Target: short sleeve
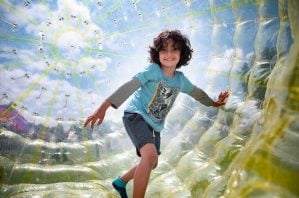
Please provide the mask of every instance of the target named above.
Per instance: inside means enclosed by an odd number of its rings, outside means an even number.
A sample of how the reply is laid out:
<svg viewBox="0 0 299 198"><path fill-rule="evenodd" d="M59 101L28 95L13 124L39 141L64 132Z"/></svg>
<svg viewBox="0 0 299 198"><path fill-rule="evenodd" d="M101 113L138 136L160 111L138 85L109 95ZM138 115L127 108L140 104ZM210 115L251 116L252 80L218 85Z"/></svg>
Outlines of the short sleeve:
<svg viewBox="0 0 299 198"><path fill-rule="evenodd" d="M188 94L190 94L194 87L194 86L184 74L182 74L182 87L181 92Z"/></svg>
<svg viewBox="0 0 299 198"><path fill-rule="evenodd" d="M143 85L147 82L151 80L157 79L159 76L159 66L156 64L151 64L147 66L144 71L140 72L135 75L136 78L140 81L141 85Z"/></svg>

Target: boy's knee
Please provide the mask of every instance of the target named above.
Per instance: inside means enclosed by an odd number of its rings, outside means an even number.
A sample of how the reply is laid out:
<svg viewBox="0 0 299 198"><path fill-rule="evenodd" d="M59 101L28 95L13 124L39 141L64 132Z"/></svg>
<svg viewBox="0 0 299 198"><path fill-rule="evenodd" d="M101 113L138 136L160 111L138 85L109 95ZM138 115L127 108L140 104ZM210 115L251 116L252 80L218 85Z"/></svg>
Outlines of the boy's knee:
<svg viewBox="0 0 299 198"><path fill-rule="evenodd" d="M154 152L150 153L149 152L148 159L148 160L150 164L153 169L157 166L158 160L158 155Z"/></svg>
<svg viewBox="0 0 299 198"><path fill-rule="evenodd" d="M153 169L157 166L158 160L158 155L154 146L155 145L148 144L144 146L141 150L141 155L144 160L146 160L147 164L148 162L149 164Z"/></svg>

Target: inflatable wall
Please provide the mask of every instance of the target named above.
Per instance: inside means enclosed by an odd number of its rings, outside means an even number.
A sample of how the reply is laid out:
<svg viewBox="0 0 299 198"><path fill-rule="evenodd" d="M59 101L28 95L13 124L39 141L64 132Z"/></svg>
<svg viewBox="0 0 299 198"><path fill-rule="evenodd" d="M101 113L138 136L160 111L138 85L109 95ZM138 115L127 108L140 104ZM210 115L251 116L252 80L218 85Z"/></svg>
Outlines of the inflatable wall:
<svg viewBox="0 0 299 198"><path fill-rule="evenodd" d="M112 180L124 172L139 160L123 126L121 119L125 103L120 109L108 111L104 123L94 129L82 127L84 120L119 86L147 65L148 47L159 32L166 29L178 29L188 36L194 50L193 58L188 66L181 69L192 82L206 91L211 97L216 98L220 91L229 90L230 96L225 106L218 108L206 107L184 94L180 95L167 118L165 129L161 132L162 146L158 167L152 172L146 197L205 198L222 197L232 198L241 197L299 197L299 52L299 2L295 0L209 0L199 1L183 0L171 1L115 0L84 1L68 0L39 1L29 0L0 0L0 171L0 197L119 197L110 184ZM131 197L132 186L131 182L127 189Z"/></svg>

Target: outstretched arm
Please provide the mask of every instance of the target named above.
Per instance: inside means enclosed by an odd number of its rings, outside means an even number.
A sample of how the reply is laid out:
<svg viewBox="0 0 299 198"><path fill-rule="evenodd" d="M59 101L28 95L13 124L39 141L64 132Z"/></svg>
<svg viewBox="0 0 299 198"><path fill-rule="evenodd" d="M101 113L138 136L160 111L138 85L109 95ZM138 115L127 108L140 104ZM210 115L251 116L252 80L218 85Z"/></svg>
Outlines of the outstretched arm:
<svg viewBox="0 0 299 198"><path fill-rule="evenodd" d="M198 101L206 106L210 106L217 107L224 105L226 102L227 97L229 96L229 92L228 91L222 92L219 95L217 100L215 101L210 98L207 93L206 93L201 89L195 86L194 87L192 91L191 90L190 96L191 96Z"/></svg>
<svg viewBox="0 0 299 198"><path fill-rule="evenodd" d="M107 98L95 112L87 118L84 124L85 128L90 122L92 130L94 128L94 124L97 123L98 126L102 123L105 116L106 110L111 106L114 108L118 108L126 99L140 87L140 81L136 78L134 78L129 81L125 83L114 92L111 96Z"/></svg>

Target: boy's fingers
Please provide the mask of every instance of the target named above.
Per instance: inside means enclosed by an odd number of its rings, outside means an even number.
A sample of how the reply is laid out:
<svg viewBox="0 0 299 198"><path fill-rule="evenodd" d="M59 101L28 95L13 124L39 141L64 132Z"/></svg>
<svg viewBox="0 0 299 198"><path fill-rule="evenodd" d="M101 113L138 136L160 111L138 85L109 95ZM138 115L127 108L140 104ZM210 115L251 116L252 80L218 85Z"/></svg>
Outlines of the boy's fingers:
<svg viewBox="0 0 299 198"><path fill-rule="evenodd" d="M95 114L90 115L86 120L84 124L84 128L85 127L90 123L92 129L94 128L95 124L98 125L100 125L102 122L104 118L104 116L103 115L94 113Z"/></svg>
<svg viewBox="0 0 299 198"><path fill-rule="evenodd" d="M219 98L221 98L225 97L226 93L225 92L221 92L219 95Z"/></svg>
<svg viewBox="0 0 299 198"><path fill-rule="evenodd" d="M94 127L94 122L92 120L91 125L92 130Z"/></svg>
<svg viewBox="0 0 299 198"><path fill-rule="evenodd" d="M224 97L225 96L228 96L230 94L228 93L230 92L227 91L223 92Z"/></svg>
<svg viewBox="0 0 299 198"><path fill-rule="evenodd" d="M84 127L86 127L90 121L91 120L87 119L86 120L84 124Z"/></svg>
<svg viewBox="0 0 299 198"><path fill-rule="evenodd" d="M84 127L86 127L90 122L93 118L93 116L89 116L86 120L84 124Z"/></svg>
<svg viewBox="0 0 299 198"><path fill-rule="evenodd" d="M219 99L222 100L225 98L224 92L223 94L222 91L219 95Z"/></svg>
<svg viewBox="0 0 299 198"><path fill-rule="evenodd" d="M219 96L219 97L221 100L225 100L229 95L228 91L224 91L226 92L221 92Z"/></svg>
<svg viewBox="0 0 299 198"><path fill-rule="evenodd" d="M95 122L96 124L96 120L93 116L92 120L91 125L92 130L94 127Z"/></svg>

